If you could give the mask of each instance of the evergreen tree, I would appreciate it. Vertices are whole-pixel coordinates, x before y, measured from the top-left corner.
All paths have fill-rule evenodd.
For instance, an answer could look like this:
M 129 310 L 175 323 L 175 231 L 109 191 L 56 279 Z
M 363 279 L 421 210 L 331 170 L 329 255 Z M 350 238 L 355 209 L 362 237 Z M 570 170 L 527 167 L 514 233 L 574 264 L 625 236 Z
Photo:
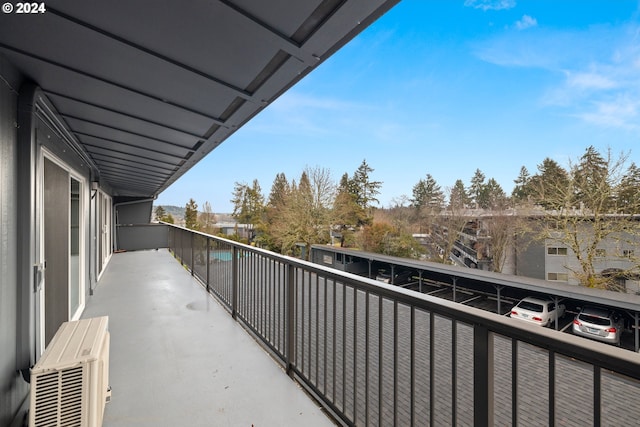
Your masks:
M 185 207 L 185 227 L 189 229 L 195 230 L 199 230 L 199 225 L 197 220 L 198 218 L 198 207 L 195 201 L 191 198 Z
M 373 181 L 370 179 L 370 175 L 374 170 L 367 163 L 365 159 L 355 172 L 350 182 L 350 191 L 354 194 L 356 203 L 371 216 L 373 205 L 380 203 L 376 197 L 380 192 L 382 182 L 378 181 Z
M 274 232 L 283 212 L 287 208 L 287 204 L 292 192 L 291 186 L 288 181 L 284 173 L 278 173 L 273 182 L 265 208 L 265 220 L 258 231 L 258 235 L 256 239 L 256 243 L 265 248 L 275 251 L 280 251 L 281 248 L 278 242 L 278 238 Z
M 522 166 L 519 173 L 518 178 L 514 180 L 515 185 L 511 195 L 515 203 L 523 202 L 527 201 L 531 193 L 530 186 L 530 176 L 528 171 L 526 167 Z
M 413 197 L 411 200 L 411 206 L 419 210 L 424 208 L 428 208 L 438 210 L 442 207 L 444 199 L 444 194 L 441 188 L 430 174 L 427 174 L 425 179 L 421 179 L 413 186 Z
M 490 178 L 484 188 L 484 194 L 486 194 L 486 200 L 483 200 L 484 204 L 480 207 L 487 209 L 497 209 L 501 210 L 506 208 L 507 203 L 507 199 L 506 194 L 498 182 L 494 178 Z
M 156 220 L 161 221 L 165 221 L 164 219 L 166 215 L 166 213 L 165 209 L 161 206 L 157 206 L 154 211 Z
M 279 207 L 283 206 L 286 202 L 286 200 L 291 190 L 290 186 L 284 173 L 278 173 L 276 176 L 272 185 L 267 204 L 268 207 L 277 211 Z
M 566 207 L 571 201 L 568 196 L 567 189 L 570 184 L 569 173 L 555 161 L 549 158 L 545 158 L 542 163 L 538 165 L 538 173 L 531 178 L 530 183 L 530 190 L 534 203 L 535 203 L 547 209 L 560 209 Z
M 631 163 L 616 189 L 616 195 L 618 210 L 618 212 L 626 214 L 640 214 L 640 168 L 637 167 L 635 163 Z
M 481 169 L 476 169 L 475 173 L 471 180 L 471 182 L 468 193 L 471 199 L 471 202 L 475 205 L 476 209 L 481 207 L 487 204 L 487 197 L 485 183 L 485 175 L 479 170 Z
M 240 183 L 236 182 L 235 184 L 232 202 L 234 206 L 232 215 L 239 223 L 256 225 L 261 222 L 264 211 L 264 200 L 258 180 L 254 180 L 251 187 L 244 183 Z
M 413 197 L 410 201 L 414 216 L 419 225 L 419 229 L 421 233 L 427 232 L 430 233 L 435 217 L 441 210 L 444 204 L 444 194 L 441 188 L 430 174 L 427 174 L 425 179 L 421 179 L 413 186 Z
M 347 173 L 342 176 L 337 188 L 337 192 L 333 204 L 332 212 L 333 224 L 339 228 L 342 234 L 341 245 L 343 245 L 346 239 L 350 237 L 353 230 L 368 223 L 368 218 L 364 209 L 356 203 L 356 196 L 351 190 L 351 181 Z
M 589 146 L 580 159 L 579 163 L 573 168 L 571 176 L 573 183 L 574 199 L 571 204 L 593 210 L 608 210 L 612 202 L 612 192 L 611 185 L 609 181 L 609 163 L 593 146 Z
M 454 184 L 450 191 L 449 200 L 449 206 L 459 210 L 465 208 L 470 202 L 470 198 L 462 180 L 458 179 Z

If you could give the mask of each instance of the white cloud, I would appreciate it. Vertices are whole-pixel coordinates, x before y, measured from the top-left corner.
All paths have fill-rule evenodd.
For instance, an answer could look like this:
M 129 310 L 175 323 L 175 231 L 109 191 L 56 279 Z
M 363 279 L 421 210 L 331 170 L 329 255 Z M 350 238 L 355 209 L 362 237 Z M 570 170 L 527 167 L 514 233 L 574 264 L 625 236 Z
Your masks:
M 639 130 L 638 122 L 640 115 L 640 102 L 627 99 L 624 95 L 610 101 L 595 102 L 591 108 L 584 112 L 576 114 L 575 116 L 586 122 L 600 126 L 625 129 L 630 130 Z
M 516 6 L 516 0 L 465 0 L 464 6 L 468 7 L 472 7 L 476 9 L 480 9 L 484 11 L 491 10 L 503 10 L 510 9 Z
M 535 31 L 514 31 L 517 25 L 497 36 L 478 42 L 473 46 L 476 56 L 482 60 L 503 67 L 523 68 L 543 71 L 547 85 L 540 92 L 539 100 L 541 108 L 555 108 L 561 114 L 577 118 L 592 125 L 608 128 L 617 128 L 636 132 L 640 130 L 640 100 L 640 84 L 640 45 L 638 45 L 640 24 L 628 24 L 621 26 L 600 26 L 578 31 L 560 31 L 541 28 Z
M 575 55 L 575 51 L 567 51 L 562 48 L 569 44 L 572 44 L 570 40 L 566 40 L 568 36 L 555 32 L 545 31 L 527 32 L 520 32 L 506 31 L 504 35 L 477 42 L 472 47 L 476 56 L 486 62 L 501 66 L 551 69 L 556 68 L 565 61 L 571 62 Z
M 537 20 L 534 18 L 528 15 L 523 15 L 522 19 L 516 22 L 515 25 L 516 29 L 521 30 L 537 26 Z
M 607 76 L 593 72 L 575 72 L 577 73 L 567 72 L 567 77 L 566 82 L 567 86 L 574 88 L 590 90 L 602 90 L 616 88 L 617 83 Z

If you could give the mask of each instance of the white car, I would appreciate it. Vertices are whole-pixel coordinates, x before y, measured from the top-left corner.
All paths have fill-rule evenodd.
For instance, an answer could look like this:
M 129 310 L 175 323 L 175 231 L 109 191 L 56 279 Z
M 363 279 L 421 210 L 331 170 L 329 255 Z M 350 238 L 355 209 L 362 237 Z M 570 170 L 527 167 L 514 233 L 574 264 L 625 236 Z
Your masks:
M 541 299 L 533 297 L 528 297 L 523 299 L 511 309 L 510 317 L 516 319 L 529 322 L 541 326 L 548 326 L 555 322 L 556 318 L 556 306 L 553 300 L 547 299 Z M 564 316 L 565 312 L 565 306 L 562 304 L 558 304 L 557 309 L 557 317 L 558 319 Z

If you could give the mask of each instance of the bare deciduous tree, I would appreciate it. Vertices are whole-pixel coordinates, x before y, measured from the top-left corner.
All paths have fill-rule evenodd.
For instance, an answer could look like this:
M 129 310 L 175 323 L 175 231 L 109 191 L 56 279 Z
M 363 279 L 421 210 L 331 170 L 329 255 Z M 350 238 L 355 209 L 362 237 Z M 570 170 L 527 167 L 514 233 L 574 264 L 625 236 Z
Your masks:
M 216 217 L 209 202 L 207 200 L 203 205 L 202 211 L 199 216 L 200 230 L 205 233 L 210 234 L 215 234 L 217 230 L 215 226 L 216 222 Z
M 639 236 L 638 219 L 633 215 L 625 212 L 636 212 L 638 207 L 629 205 L 626 199 L 623 204 L 619 195 L 628 189 L 625 184 L 627 154 L 614 157 L 609 149 L 604 157 L 592 147 L 589 147 L 577 163 L 570 163 L 567 179 L 562 178 L 555 182 L 538 179 L 533 189 L 534 195 L 539 199 L 544 196 L 546 209 L 540 219 L 540 238 L 548 242 L 569 248 L 577 261 L 577 266 L 567 265 L 566 267 L 583 286 L 610 289 L 619 289 L 616 281 L 609 276 L 596 272 L 596 262 L 606 248 L 617 248 L 615 256 L 621 258 L 626 256 L 631 262 L 623 270 L 629 273 L 637 273 L 638 265 L 630 254 L 634 254 L 628 245 Z M 552 187 L 552 192 L 544 191 Z

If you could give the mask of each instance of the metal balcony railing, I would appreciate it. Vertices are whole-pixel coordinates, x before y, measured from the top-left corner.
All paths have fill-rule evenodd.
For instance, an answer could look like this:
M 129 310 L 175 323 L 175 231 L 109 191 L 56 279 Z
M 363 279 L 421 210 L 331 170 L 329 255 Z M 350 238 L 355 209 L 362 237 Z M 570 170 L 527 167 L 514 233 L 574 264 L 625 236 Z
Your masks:
M 510 425 L 634 425 L 640 417 L 640 406 L 636 402 L 640 387 L 640 358 L 638 354 L 548 329 L 519 324 L 508 318 L 285 256 L 177 227 L 169 227 L 169 249 L 229 310 L 235 319 L 249 329 L 283 366 L 289 374 L 312 394 L 341 422 L 348 425 L 449 425 L 472 426 Z

